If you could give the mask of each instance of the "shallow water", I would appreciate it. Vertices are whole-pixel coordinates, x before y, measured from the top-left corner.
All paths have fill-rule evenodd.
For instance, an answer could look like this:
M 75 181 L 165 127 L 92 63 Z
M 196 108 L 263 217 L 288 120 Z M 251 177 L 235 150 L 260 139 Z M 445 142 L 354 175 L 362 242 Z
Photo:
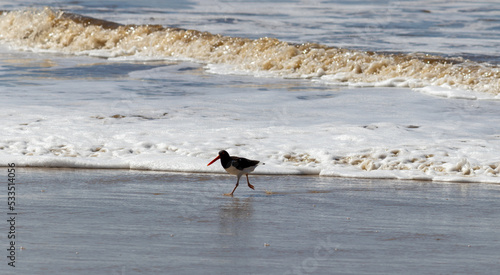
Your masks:
M 500 192 L 499 185 L 467 183 L 459 184 L 443 184 L 415 181 L 379 180 L 360 180 L 324 177 L 296 176 L 251 176 L 250 180 L 256 187 L 255 191 L 240 185 L 233 198 L 221 195 L 233 189 L 234 176 L 91 169 L 18 169 L 17 183 L 18 215 L 18 252 L 16 274 L 70 273 L 75 274 L 151 274 L 161 272 L 180 274 L 248 274 L 420 274 L 424 273 L 445 274 L 490 274 L 500 266 L 497 213 Z M 3 201 L 6 194 L 0 194 Z

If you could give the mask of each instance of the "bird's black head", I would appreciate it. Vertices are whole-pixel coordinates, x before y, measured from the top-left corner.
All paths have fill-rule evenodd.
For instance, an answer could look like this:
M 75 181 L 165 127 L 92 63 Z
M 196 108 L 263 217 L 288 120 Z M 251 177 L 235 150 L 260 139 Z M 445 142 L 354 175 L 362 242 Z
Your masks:
M 231 158 L 228 153 L 224 150 L 220 150 L 222 151 L 219 151 L 218 156 L 215 158 L 209 163 L 206 165 L 208 166 L 212 164 L 216 161 L 220 159 L 223 166 L 224 167 L 228 167 L 229 164 L 231 160 Z
M 229 157 L 229 155 L 227 151 L 223 150 L 222 150 L 220 151 L 219 151 L 218 155 L 220 156 L 218 157 L 225 158 Z

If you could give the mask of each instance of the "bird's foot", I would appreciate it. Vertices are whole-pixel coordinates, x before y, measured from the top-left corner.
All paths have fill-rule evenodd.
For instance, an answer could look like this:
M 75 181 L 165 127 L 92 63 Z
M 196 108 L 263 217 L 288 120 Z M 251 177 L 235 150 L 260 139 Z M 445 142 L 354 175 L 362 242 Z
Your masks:
M 233 194 L 234 193 L 225 193 L 222 195 L 227 196 L 231 196 L 232 198 Z
M 254 186 L 250 184 L 248 184 L 249 188 L 253 189 L 254 190 L 255 190 Z

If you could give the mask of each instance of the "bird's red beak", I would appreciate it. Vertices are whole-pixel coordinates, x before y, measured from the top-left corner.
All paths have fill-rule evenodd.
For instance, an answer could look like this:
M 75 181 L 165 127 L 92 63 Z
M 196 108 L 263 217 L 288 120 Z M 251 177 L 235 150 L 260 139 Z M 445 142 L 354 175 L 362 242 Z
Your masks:
M 220 156 L 218 156 L 209 163 L 206 165 L 208 166 L 212 164 L 220 158 Z

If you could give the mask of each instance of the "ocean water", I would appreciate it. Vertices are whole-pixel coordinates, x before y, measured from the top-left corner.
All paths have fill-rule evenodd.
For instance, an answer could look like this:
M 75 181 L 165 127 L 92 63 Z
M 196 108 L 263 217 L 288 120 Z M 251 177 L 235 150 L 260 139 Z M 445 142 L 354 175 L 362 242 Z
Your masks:
M 220 150 L 265 162 L 255 173 L 268 174 L 306 174 L 363 178 L 387 178 L 500 183 L 500 46 L 500 6 L 493 1 L 127 1 L 0 1 L 0 114 L 2 134 L 0 138 L 0 159 L 3 164 L 15 162 L 17 166 L 91 168 L 114 168 L 211 173 L 223 172 L 220 166 L 205 166 Z

